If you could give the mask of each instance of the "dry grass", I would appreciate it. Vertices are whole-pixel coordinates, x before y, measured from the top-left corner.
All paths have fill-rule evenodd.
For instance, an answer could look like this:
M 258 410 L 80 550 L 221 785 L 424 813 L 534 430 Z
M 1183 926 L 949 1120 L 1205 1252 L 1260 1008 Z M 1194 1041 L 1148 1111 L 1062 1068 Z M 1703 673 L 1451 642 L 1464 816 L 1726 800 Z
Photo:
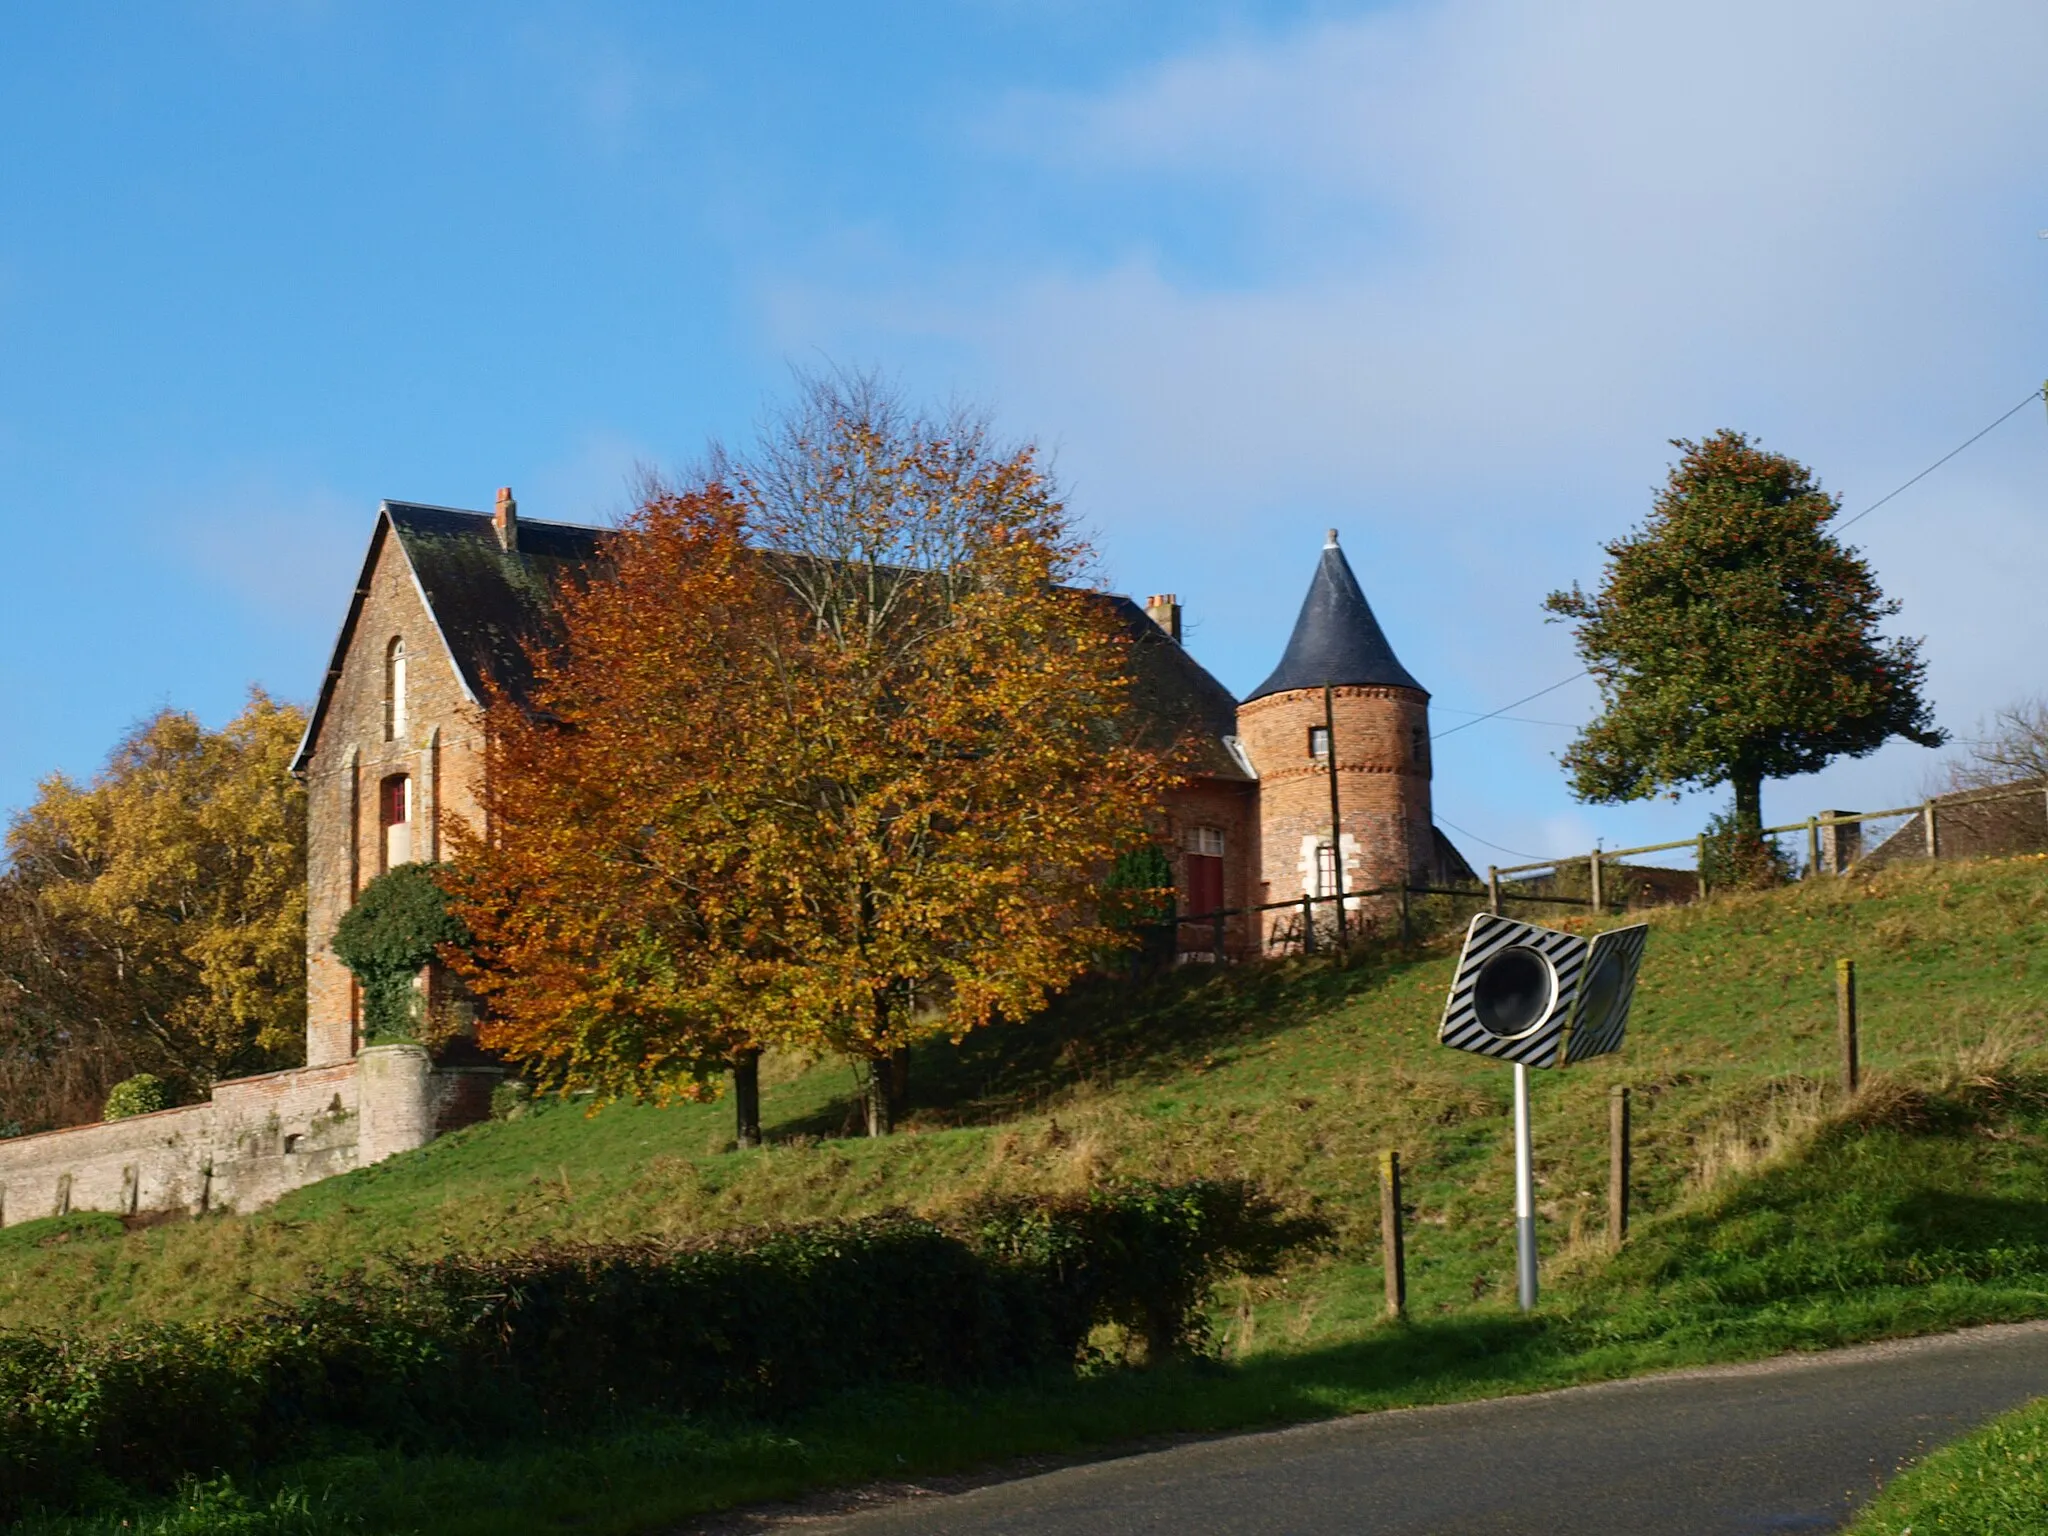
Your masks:
M 1770 1084 L 1761 1098 L 1707 1127 L 1695 1139 L 1690 1183 L 1693 1193 L 1703 1195 L 1733 1180 L 1778 1163 L 1800 1150 L 1829 1119 L 1830 1093 L 1822 1084 L 1807 1078 L 1792 1078 Z

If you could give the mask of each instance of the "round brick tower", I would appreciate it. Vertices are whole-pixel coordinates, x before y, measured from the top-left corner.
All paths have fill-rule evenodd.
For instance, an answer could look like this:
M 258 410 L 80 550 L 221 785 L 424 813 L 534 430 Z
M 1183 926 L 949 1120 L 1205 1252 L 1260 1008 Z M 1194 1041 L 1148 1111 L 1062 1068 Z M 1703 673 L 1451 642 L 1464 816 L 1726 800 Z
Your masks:
M 1285 653 L 1274 673 L 1239 705 L 1239 738 L 1258 775 L 1263 881 L 1269 903 L 1335 892 L 1335 861 L 1341 857 L 1345 893 L 1400 885 L 1409 876 L 1427 876 L 1440 864 L 1431 810 L 1428 695 L 1396 658 L 1331 530 Z M 1333 728 L 1339 835 L 1333 857 L 1330 724 Z M 1363 899 L 1346 907 L 1373 913 L 1388 904 Z

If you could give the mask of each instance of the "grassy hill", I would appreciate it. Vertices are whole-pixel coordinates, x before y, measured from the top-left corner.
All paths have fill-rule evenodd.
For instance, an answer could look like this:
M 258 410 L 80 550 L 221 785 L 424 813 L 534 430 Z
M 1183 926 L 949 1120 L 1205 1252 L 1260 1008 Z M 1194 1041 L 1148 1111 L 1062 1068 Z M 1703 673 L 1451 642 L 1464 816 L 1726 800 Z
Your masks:
M 1513 1312 L 1508 1069 L 1433 1045 L 1452 940 L 1338 966 L 1318 960 L 1177 975 L 1143 989 L 1088 990 L 1040 1021 L 920 1052 L 912 1067 L 920 1107 L 905 1133 L 880 1143 L 847 1138 L 854 1084 L 842 1065 L 772 1062 L 763 1087 L 767 1148 L 733 1152 L 726 1106 L 549 1105 L 292 1195 L 268 1212 L 126 1230 L 107 1217 L 33 1223 L 0 1233 L 0 1324 L 69 1325 L 223 1316 L 327 1274 L 405 1254 L 515 1248 L 541 1237 L 672 1235 L 901 1206 L 938 1211 L 985 1192 L 1073 1187 L 1112 1176 L 1246 1175 L 1335 1224 L 1336 1246 L 1268 1280 L 1232 1282 L 1217 1301 L 1228 1372 L 1114 1373 L 961 1405 L 912 1399 L 825 1414 L 773 1434 L 676 1426 L 594 1441 L 584 1450 L 330 1478 L 373 1529 L 461 1528 L 444 1510 L 475 1505 L 476 1529 L 538 1529 L 573 1504 L 582 1528 L 625 1530 L 696 1507 L 911 1467 L 931 1470 L 1010 1452 L 1071 1450 L 1138 1432 L 1235 1425 L 1492 1391 L 2048 1311 L 2048 1089 L 2041 1074 L 2048 862 L 2026 859 L 1888 871 L 1657 914 L 1629 1043 L 1621 1055 L 1537 1078 L 1535 1125 L 1547 1307 L 1533 1320 Z M 1391 1329 L 1380 1320 L 1376 1158 L 1397 1147 L 1408 1170 L 1411 1325 Z M 1617 1081 L 1635 1089 L 1637 1234 L 1618 1261 L 1601 1251 L 1607 1089 Z M 1859 961 L 1870 1089 L 1850 1106 L 1834 1091 L 1833 966 L 1842 954 Z

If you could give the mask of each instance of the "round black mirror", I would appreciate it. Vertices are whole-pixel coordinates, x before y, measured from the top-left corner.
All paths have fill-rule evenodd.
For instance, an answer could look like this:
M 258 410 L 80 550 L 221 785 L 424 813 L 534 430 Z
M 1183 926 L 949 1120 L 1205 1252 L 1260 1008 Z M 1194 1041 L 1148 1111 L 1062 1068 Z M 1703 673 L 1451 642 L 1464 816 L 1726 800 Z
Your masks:
M 1499 1039 L 1518 1036 L 1535 1027 L 1550 1010 L 1555 994 L 1555 975 L 1549 963 L 1537 950 L 1521 945 L 1509 945 L 1483 961 L 1474 980 L 1472 999 L 1473 1015 L 1482 1028 Z

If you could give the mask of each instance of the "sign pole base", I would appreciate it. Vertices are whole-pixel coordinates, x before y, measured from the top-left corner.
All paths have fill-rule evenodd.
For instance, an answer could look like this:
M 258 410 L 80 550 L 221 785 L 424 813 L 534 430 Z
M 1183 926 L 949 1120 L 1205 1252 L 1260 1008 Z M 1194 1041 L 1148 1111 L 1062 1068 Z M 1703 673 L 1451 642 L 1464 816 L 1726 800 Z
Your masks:
M 1529 1094 L 1529 1070 L 1526 1064 L 1517 1061 L 1513 1066 L 1516 1170 L 1516 1233 L 1518 1298 L 1521 1311 L 1533 1311 L 1537 1304 L 1538 1292 L 1537 1256 L 1533 1191 L 1533 1165 Z

